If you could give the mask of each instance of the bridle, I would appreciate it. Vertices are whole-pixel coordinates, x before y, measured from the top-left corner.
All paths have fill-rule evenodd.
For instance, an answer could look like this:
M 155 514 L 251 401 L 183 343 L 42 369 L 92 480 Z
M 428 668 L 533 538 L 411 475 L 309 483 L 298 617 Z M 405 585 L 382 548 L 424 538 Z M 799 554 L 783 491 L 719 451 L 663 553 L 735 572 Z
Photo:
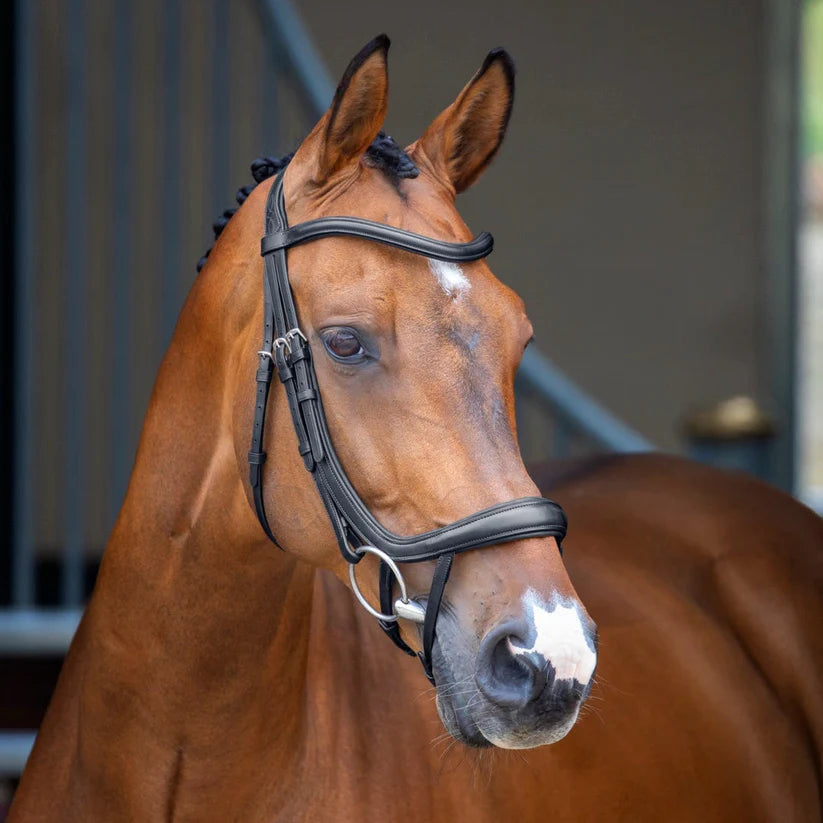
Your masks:
M 352 486 L 334 450 L 325 419 L 309 343 L 300 326 L 288 276 L 286 250 L 292 246 L 330 236 L 352 236 L 392 246 L 411 253 L 449 262 L 469 262 L 486 257 L 493 249 L 493 238 L 484 232 L 465 244 L 438 240 L 373 221 L 350 217 L 333 217 L 310 220 L 289 228 L 286 214 L 282 171 L 274 180 L 267 199 L 264 236 L 260 247 L 264 262 L 264 338 L 256 378 L 257 385 L 251 446 L 248 456 L 251 485 L 257 516 L 267 536 L 278 545 L 265 513 L 261 470 L 267 454 L 262 448 L 268 393 L 275 368 L 284 386 L 301 455 L 307 470 L 311 472 L 329 517 L 343 558 L 348 562 L 353 591 L 363 606 L 374 616 L 396 645 L 412 656 L 416 653 L 402 640 L 397 622 L 400 617 L 423 624 L 423 651 L 418 654 L 427 677 L 433 683 L 432 659 L 437 617 L 455 553 L 532 537 L 553 536 L 560 545 L 566 531 L 566 518 L 559 504 L 542 497 L 525 497 L 497 504 L 442 527 L 411 537 L 396 536 L 375 519 Z M 398 564 L 435 559 L 437 563 L 425 607 L 409 597 Z M 380 613 L 369 604 L 356 585 L 355 566 L 367 552 L 380 557 Z M 401 595 L 393 602 L 393 581 L 396 577 Z

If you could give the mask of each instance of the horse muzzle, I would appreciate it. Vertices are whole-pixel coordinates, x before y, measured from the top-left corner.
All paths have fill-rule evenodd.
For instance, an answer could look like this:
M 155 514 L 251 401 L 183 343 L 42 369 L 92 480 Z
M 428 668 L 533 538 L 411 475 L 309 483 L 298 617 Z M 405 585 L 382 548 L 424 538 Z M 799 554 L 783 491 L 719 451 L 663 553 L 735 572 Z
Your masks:
M 591 689 L 597 662 L 597 628 L 575 601 L 559 600 L 546 607 L 529 593 L 523 616 L 500 621 L 485 634 L 473 655 L 466 649 L 467 641 L 452 613 L 441 620 L 434 660 L 438 686 L 437 707 L 446 729 L 458 740 L 472 746 L 497 746 L 503 748 L 530 748 L 558 741 L 572 728 Z

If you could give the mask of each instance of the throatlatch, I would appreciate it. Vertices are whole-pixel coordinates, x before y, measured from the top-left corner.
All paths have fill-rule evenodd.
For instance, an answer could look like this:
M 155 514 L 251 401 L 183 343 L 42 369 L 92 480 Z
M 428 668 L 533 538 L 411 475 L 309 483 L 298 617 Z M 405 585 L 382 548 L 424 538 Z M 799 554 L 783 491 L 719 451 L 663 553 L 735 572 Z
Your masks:
M 484 232 L 465 244 L 442 241 L 376 222 L 350 217 L 331 217 L 307 221 L 290 228 L 286 215 L 282 171 L 272 183 L 266 206 L 265 233 L 260 247 L 264 260 L 264 341 L 259 357 L 253 431 L 249 455 L 250 479 L 257 516 L 267 536 L 277 544 L 265 513 L 261 471 L 267 455 L 262 447 L 268 395 L 274 369 L 284 385 L 300 452 L 307 470 L 311 472 L 332 524 L 341 553 L 350 565 L 350 577 L 355 595 L 397 645 L 409 654 L 415 654 L 401 638 L 397 620 L 402 617 L 422 624 L 423 651 L 419 655 L 427 677 L 433 684 L 432 657 L 437 618 L 455 553 L 532 537 L 553 536 L 559 545 L 566 533 L 566 518 L 559 504 L 542 497 L 521 498 L 491 506 L 443 527 L 411 537 L 396 536 L 377 521 L 355 491 L 336 455 L 325 419 L 309 343 L 301 329 L 288 277 L 286 250 L 292 246 L 331 236 L 351 236 L 396 247 L 411 253 L 449 262 L 470 262 L 487 256 L 494 246 L 491 235 Z M 408 597 L 398 563 L 432 560 L 438 560 L 425 608 Z M 373 609 L 359 591 L 353 568 L 367 552 L 380 557 L 380 613 Z M 393 601 L 393 581 L 396 577 L 402 595 Z

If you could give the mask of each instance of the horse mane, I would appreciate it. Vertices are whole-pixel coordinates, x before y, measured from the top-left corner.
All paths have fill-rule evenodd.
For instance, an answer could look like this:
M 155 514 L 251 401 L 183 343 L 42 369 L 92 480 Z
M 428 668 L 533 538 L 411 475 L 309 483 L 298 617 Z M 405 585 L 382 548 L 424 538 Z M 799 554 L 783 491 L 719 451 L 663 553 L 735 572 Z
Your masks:
M 407 178 L 416 178 L 420 172 L 409 156 L 392 138 L 381 130 L 365 153 L 364 161 L 369 165 L 381 169 L 393 183 L 398 184 L 400 180 Z M 284 170 L 293 157 L 294 151 L 281 157 L 263 156 L 253 161 L 250 168 L 254 183 L 243 186 L 236 193 L 237 207 L 226 209 L 215 221 L 212 225 L 215 241 L 220 235 L 231 218 L 245 201 L 256 185 Z M 197 272 L 202 269 L 213 247 L 212 245 L 197 262 Z

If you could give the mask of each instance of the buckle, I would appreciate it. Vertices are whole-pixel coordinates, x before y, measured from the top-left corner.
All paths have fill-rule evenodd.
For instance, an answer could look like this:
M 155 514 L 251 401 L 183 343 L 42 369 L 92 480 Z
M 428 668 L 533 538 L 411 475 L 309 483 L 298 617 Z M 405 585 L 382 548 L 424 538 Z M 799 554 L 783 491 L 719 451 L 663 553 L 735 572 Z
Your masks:
M 286 342 L 289 347 L 289 351 L 291 352 L 291 343 L 295 337 L 299 337 L 303 342 L 304 344 L 308 345 L 308 341 L 306 337 L 301 330 L 297 327 L 296 327 L 286 332 L 285 337 Z
M 274 340 L 272 345 L 273 351 L 269 351 L 261 350 L 257 352 L 258 356 L 270 359 L 276 367 L 276 362 L 274 354 L 274 350 L 281 348 L 286 350 L 290 356 L 292 353 L 292 341 L 298 337 L 302 340 L 304 344 L 308 345 L 308 341 L 306 337 L 300 329 L 296 327 L 286 332 L 283 337 L 279 337 Z

